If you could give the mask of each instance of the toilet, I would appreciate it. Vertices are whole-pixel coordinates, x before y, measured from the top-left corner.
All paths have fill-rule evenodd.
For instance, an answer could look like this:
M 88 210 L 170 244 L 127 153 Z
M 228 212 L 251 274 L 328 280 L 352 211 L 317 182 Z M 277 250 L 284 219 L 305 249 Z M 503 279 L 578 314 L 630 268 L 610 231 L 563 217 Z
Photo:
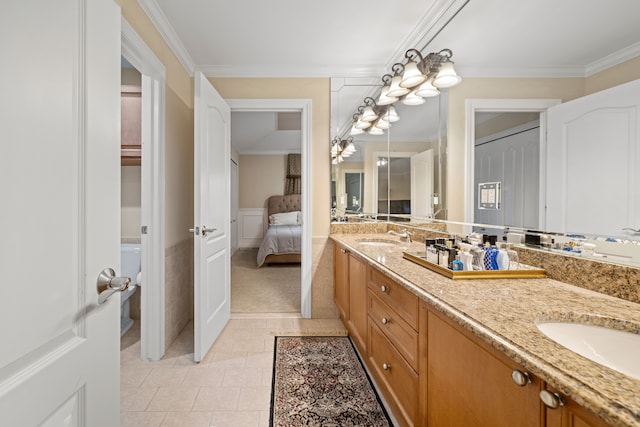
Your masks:
M 121 243 L 121 276 L 130 278 L 131 282 L 127 290 L 124 291 L 121 296 L 121 316 L 120 320 L 121 326 L 121 336 L 125 334 L 133 325 L 133 321 L 130 316 L 130 297 L 135 293 L 136 289 L 141 283 L 141 245 L 133 243 Z

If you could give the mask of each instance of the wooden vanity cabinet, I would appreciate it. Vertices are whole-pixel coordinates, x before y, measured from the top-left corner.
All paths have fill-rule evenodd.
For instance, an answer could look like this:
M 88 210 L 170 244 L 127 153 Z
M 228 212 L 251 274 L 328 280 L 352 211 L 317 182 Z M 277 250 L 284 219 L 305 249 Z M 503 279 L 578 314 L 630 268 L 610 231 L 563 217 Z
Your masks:
M 341 245 L 334 244 L 335 275 L 334 298 L 346 327 L 387 405 L 400 426 L 456 427 L 461 426 L 522 427 L 601 427 L 609 425 L 596 415 L 563 396 L 565 404 L 557 409 L 546 408 L 540 398 L 540 391 L 545 390 L 553 392 L 546 384 L 498 350 L 439 311 L 434 307 Z
M 526 373 L 524 369 L 511 360 L 444 316 L 425 307 L 420 311 L 427 316 L 426 347 L 426 365 L 420 374 L 425 380 L 423 394 L 426 410 L 427 424 L 431 426 L 472 426 L 513 427 L 517 426 L 538 427 L 542 426 L 543 407 L 539 398 L 542 382 L 529 374 L 530 382 L 522 386 L 517 386 L 511 376 L 514 370 Z
M 610 425 L 605 421 L 567 397 L 559 393 L 551 387 L 548 386 L 544 388 L 551 393 L 557 393 L 562 397 L 563 405 L 555 409 L 547 407 L 545 409 L 545 415 L 546 427 L 605 427 Z
M 339 309 L 340 315 L 354 343 L 363 357 L 366 357 L 367 319 L 366 297 L 367 283 L 367 263 L 342 245 L 334 244 L 334 300 Z
M 419 300 L 417 296 L 375 269 L 370 267 L 367 302 L 368 322 L 368 366 L 384 397 L 399 423 L 404 426 L 415 426 L 424 425 L 419 418 L 419 383 L 418 370 L 419 366 L 418 335 L 418 314 Z
M 334 243 L 334 301 L 338 309 L 340 317 L 345 324 L 345 326 L 349 318 L 349 263 L 348 250 L 338 243 Z

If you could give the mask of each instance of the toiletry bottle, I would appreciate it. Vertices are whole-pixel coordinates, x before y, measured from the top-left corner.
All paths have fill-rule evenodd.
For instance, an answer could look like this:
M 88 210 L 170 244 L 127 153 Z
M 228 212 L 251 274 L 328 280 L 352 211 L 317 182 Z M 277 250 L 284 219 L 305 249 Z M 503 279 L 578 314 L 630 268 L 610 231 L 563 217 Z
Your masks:
M 463 264 L 461 260 L 460 259 L 460 254 L 456 255 L 455 259 L 452 263 L 452 270 L 455 271 L 463 271 Z

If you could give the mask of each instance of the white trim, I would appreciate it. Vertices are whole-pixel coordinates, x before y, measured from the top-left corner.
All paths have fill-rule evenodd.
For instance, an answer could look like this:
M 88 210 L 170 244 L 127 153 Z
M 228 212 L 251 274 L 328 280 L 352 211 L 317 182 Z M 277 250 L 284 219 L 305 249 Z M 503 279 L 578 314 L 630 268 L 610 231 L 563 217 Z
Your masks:
M 593 62 L 585 66 L 585 77 L 589 77 L 602 71 L 619 64 L 637 57 L 640 56 L 640 41 L 634 44 Z
M 193 60 L 159 6 L 157 4 L 156 0 L 138 0 L 139 4 L 145 13 L 149 18 L 162 37 L 190 76 L 194 76 L 195 65 Z
M 465 103 L 465 144 L 464 149 L 466 153 L 464 168 L 464 199 L 465 203 L 464 210 L 465 214 L 464 223 L 474 223 L 474 173 L 475 155 L 474 151 L 475 141 L 475 112 L 540 112 L 540 159 L 546 159 L 546 109 L 561 103 L 561 99 L 467 99 Z M 540 226 L 544 229 L 545 213 L 546 187 L 544 183 L 546 175 L 546 168 L 545 161 L 540 161 L 540 177 L 541 181 L 540 192 L 539 215 Z
M 311 205 L 312 196 L 311 191 L 312 163 L 311 158 L 312 136 L 312 99 L 228 99 L 226 100 L 232 111 L 301 111 L 301 129 L 302 193 L 301 197 L 302 211 L 302 244 L 301 267 L 301 313 L 304 318 L 312 318 L 312 272 Z
M 122 18 L 122 56 L 134 66 L 142 75 L 142 138 L 146 143 L 142 143 L 142 185 L 141 224 L 148 226 L 148 234 L 141 235 L 142 249 L 142 269 L 145 273 L 144 290 L 141 294 L 141 358 L 147 360 L 160 360 L 165 351 L 165 162 L 165 98 L 166 76 L 165 67 L 124 18 Z

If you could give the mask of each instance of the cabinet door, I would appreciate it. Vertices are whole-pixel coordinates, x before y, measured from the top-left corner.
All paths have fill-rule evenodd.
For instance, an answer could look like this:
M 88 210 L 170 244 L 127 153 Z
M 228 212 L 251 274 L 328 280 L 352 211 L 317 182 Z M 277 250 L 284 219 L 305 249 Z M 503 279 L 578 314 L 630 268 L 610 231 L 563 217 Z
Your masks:
M 516 385 L 512 379 L 512 370 L 521 368 L 468 333 L 464 332 L 447 319 L 429 311 L 427 323 L 428 356 L 427 392 L 428 426 L 489 426 L 496 427 L 541 426 L 542 409 L 538 394 L 540 390 L 540 380 L 532 378 L 533 382 L 522 387 Z
M 349 252 L 349 317 L 348 328 L 354 342 L 364 357 L 366 354 L 367 320 L 367 265 L 357 257 Z
M 342 246 L 336 243 L 334 246 L 334 301 L 338 307 L 340 316 L 344 323 L 348 322 L 349 316 L 349 264 L 348 251 Z
M 591 412 L 582 407 L 575 402 L 563 396 L 564 405 L 556 409 L 549 408 L 545 408 L 546 427 L 604 427 L 610 425 Z M 557 393 L 557 391 L 547 387 L 550 392 Z

